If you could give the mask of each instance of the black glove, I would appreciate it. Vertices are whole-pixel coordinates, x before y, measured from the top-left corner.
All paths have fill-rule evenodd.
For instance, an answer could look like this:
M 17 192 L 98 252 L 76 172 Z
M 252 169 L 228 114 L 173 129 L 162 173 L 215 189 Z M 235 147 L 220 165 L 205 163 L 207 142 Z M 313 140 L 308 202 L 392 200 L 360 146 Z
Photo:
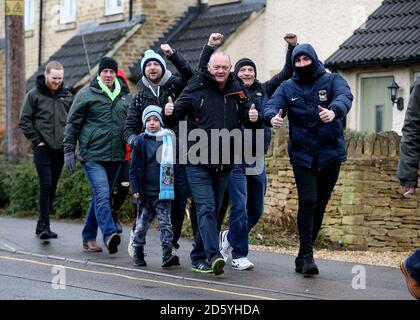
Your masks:
M 71 152 L 66 152 L 64 155 L 64 161 L 66 166 L 71 173 L 74 173 L 76 169 L 76 165 L 75 161 L 76 159 L 75 152 L 73 151 L 69 151 Z

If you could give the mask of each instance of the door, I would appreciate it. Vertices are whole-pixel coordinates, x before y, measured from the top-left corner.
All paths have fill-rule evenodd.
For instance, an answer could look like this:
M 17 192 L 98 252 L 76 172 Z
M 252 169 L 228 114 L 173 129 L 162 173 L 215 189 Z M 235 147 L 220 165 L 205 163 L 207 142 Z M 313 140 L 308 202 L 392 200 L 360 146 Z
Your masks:
M 390 101 L 387 87 L 392 83 L 393 77 L 376 77 L 372 78 L 361 78 L 361 100 L 360 109 L 361 120 L 360 131 L 371 133 L 375 133 L 392 130 L 392 115 L 393 109 L 392 102 Z

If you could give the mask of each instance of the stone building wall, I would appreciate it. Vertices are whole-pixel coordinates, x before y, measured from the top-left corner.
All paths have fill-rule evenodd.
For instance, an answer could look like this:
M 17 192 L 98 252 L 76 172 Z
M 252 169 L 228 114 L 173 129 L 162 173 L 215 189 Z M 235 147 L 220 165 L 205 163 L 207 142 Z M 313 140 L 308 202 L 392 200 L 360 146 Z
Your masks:
M 348 161 L 343 164 L 339 178 L 326 210 L 323 226 L 321 231 L 326 238 L 336 242 L 340 240 L 350 249 L 389 250 L 394 251 L 412 249 L 420 247 L 420 195 L 407 199 L 402 198 L 400 185 L 396 173 L 400 137 L 395 133 L 385 133 L 376 135 L 347 134 L 347 147 Z M 272 145 L 267 158 L 267 178 L 268 182 L 265 203 L 264 220 L 278 224 L 291 231 L 296 231 L 296 218 L 298 203 L 297 192 L 292 169 L 287 156 L 286 143 L 286 137 L 281 133 L 277 133 L 274 137 Z

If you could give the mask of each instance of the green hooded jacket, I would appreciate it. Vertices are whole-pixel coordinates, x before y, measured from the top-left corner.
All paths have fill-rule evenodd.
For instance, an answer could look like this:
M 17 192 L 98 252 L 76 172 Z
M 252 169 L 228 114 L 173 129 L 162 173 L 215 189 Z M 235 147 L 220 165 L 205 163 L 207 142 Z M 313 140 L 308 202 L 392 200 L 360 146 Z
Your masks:
M 75 98 L 68 115 L 64 133 L 64 152 L 74 151 L 78 141 L 80 154 L 84 161 L 123 161 L 125 158 L 125 142 L 123 138 L 123 129 L 128 107 L 131 102 L 131 96 L 126 86 L 121 86 L 121 91 L 114 101 L 103 91 L 95 77 L 91 83 L 80 90 Z M 122 81 L 116 78 L 117 81 Z

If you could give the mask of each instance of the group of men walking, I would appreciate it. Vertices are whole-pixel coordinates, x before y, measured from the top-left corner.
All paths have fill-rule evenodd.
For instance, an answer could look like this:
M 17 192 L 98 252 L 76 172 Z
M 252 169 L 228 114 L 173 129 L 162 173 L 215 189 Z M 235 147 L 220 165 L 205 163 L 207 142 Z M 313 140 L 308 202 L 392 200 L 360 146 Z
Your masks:
M 297 220 L 300 246 L 294 270 L 306 276 L 318 274 L 319 270 L 313 258 L 313 246 L 321 226 L 325 209 L 339 175 L 341 163 L 346 160 L 342 121 L 351 108 L 353 97 L 346 81 L 337 73 L 327 73 L 311 44 L 297 44 L 297 36 L 291 32 L 284 36 L 288 49 L 284 69 L 264 83 L 257 80 L 257 66 L 250 58 L 241 58 L 233 67 L 229 56 L 216 50 L 223 40 L 223 34 L 214 33 L 204 47 L 196 70 L 175 50 L 166 44 L 161 46 L 162 53 L 177 67 L 179 77 L 168 71 L 164 57 L 148 49 L 141 61 L 142 78 L 137 85 L 138 91 L 133 98 L 124 79 L 116 76 L 120 70 L 112 57 L 102 57 L 97 76 L 74 96 L 63 86 L 64 68 L 58 61 L 48 63 L 44 74 L 38 77 L 36 86 L 26 94 L 21 113 L 20 128 L 32 144 L 34 161 L 39 178 L 39 218 L 35 232 L 42 239 L 56 238 L 57 234 L 51 231 L 49 218 L 59 177 L 64 163 L 72 173 L 76 168 L 76 159 L 80 160 L 92 192 L 92 196 L 82 233 L 82 249 L 93 252 L 103 251 L 96 241 L 99 226 L 104 244 L 110 254 L 117 252 L 121 239 L 112 215 L 110 199 L 118 174 L 126 157 L 126 145 L 132 149 L 129 176 L 131 192 L 138 208 L 136 220 L 131 231 L 128 251 L 136 266 L 146 266 L 145 256 L 146 234 L 152 220 L 156 217 L 160 225 L 163 268 L 179 265 L 179 259 L 176 255 L 188 198 L 192 197 L 195 210 L 192 215 L 195 236 L 190 258 L 193 272 L 221 274 L 230 255 L 235 270 L 251 270 L 255 264 L 248 259 L 248 235 L 263 213 L 266 182 L 264 157 L 271 140 L 271 128 L 281 128 L 287 115 L 289 131 L 289 154 L 298 190 L 299 206 Z M 223 201 L 230 196 L 229 230 L 219 230 L 225 214 Z M 234 138 L 239 131 L 239 144 Z

